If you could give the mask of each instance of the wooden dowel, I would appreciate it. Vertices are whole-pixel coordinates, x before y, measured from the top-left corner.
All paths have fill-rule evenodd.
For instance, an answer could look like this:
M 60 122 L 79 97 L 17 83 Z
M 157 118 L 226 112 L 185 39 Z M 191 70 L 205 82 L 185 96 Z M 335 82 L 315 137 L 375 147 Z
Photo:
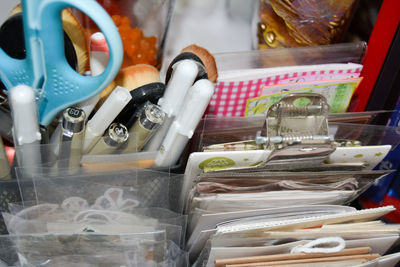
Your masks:
M 284 266 L 292 264 L 312 263 L 323 262 L 328 262 L 341 261 L 359 259 L 365 259 L 366 261 L 370 261 L 376 259 L 381 256 L 378 254 L 361 254 L 359 255 L 351 255 L 345 256 L 327 257 L 313 258 L 301 259 L 287 260 L 279 261 L 274 261 L 260 262 L 252 263 L 234 264 L 224 265 L 227 267 L 253 267 L 274 266 Z
M 262 256 L 247 257 L 226 259 L 215 260 L 215 267 L 222 267 L 226 265 L 232 264 L 251 263 L 274 261 L 288 260 L 295 259 L 300 259 L 317 258 L 331 256 L 329 257 L 337 256 L 354 255 L 363 254 L 367 254 L 371 251 L 371 247 L 358 247 L 360 248 L 343 249 L 342 251 L 335 253 L 308 253 L 282 254 L 278 254 Z

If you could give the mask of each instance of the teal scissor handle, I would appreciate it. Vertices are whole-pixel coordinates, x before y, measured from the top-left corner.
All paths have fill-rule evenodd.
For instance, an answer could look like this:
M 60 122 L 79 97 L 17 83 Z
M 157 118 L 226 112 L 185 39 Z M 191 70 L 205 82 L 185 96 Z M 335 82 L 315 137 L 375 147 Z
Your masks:
M 19 84 L 26 84 L 38 90 L 38 108 L 41 125 L 48 125 L 59 112 L 68 107 L 91 97 L 99 93 L 112 81 L 118 72 L 122 62 L 123 54 L 122 42 L 118 30 L 107 12 L 94 0 L 22 0 L 23 23 L 26 52 L 26 58 L 21 60 L 9 57 L 4 51 L 0 49 L 0 72 L 1 78 L 8 90 Z M 70 67 L 65 57 L 61 11 L 66 8 L 75 8 L 83 12 L 95 22 L 106 38 L 110 52 L 108 64 L 103 73 L 97 76 L 82 76 Z

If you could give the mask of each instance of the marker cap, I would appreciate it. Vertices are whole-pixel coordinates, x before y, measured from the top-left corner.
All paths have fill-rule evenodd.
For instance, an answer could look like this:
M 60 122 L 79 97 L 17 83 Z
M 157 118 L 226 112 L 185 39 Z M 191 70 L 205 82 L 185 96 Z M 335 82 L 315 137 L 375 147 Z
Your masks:
M 106 100 L 101 107 L 95 114 L 92 119 L 88 121 L 88 127 L 91 131 L 97 135 L 102 135 L 106 129 L 120 112 L 132 98 L 129 90 L 123 87 L 117 86 Z
M 70 132 L 75 133 L 81 132 L 84 129 L 85 125 L 85 112 L 81 109 L 80 109 L 73 107 L 68 107 L 63 113 L 63 119 L 62 123 L 63 129 L 69 130 Z
M 41 136 L 39 128 L 37 109 L 35 99 L 34 89 L 26 85 L 17 85 L 11 89 L 9 95 L 13 118 L 14 128 L 14 134 L 18 145 L 28 144 L 37 141 L 41 140 Z
M 184 106 L 175 121 L 179 123 L 179 133 L 188 137 L 191 138 L 198 123 L 203 115 L 206 108 L 214 92 L 215 86 L 212 82 L 207 79 L 201 79 L 196 82 L 190 89 L 184 101 Z
M 167 114 L 168 117 L 175 116 L 179 113 L 181 107 L 182 107 L 185 96 L 187 91 L 193 84 L 197 76 L 198 72 L 198 66 L 195 61 L 186 59 L 179 62 L 174 67 L 173 72 L 165 90 L 164 96 L 160 99 L 158 103 L 161 107 Z
M 107 130 L 103 139 L 106 144 L 113 147 L 116 147 L 124 143 L 128 140 L 129 136 L 129 133 L 127 129 L 123 124 L 119 123 L 112 123 L 108 129 Z
M 96 32 L 90 36 L 90 51 L 100 52 L 104 52 L 108 53 L 109 52 L 109 48 L 107 42 L 103 33 L 101 32 Z
M 150 130 L 154 128 L 156 126 L 158 126 L 162 124 L 165 118 L 165 114 L 158 105 L 153 104 L 149 102 L 148 102 L 145 107 L 144 111 L 140 118 L 140 121 L 144 128 Z

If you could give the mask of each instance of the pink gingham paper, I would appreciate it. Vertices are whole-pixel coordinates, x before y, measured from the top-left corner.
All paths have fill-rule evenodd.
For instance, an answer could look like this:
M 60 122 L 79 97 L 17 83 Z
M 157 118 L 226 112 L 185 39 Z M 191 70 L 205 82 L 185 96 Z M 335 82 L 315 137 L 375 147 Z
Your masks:
M 247 99 L 257 97 L 263 92 L 263 95 L 266 95 L 267 86 L 285 83 L 338 79 L 351 78 L 359 77 L 362 68 L 358 67 L 351 69 L 325 70 L 298 72 L 290 72 L 282 74 L 269 76 L 257 79 L 242 81 L 217 81 L 216 90 L 209 104 L 205 114 L 225 117 L 238 116 L 244 116 L 245 112 Z

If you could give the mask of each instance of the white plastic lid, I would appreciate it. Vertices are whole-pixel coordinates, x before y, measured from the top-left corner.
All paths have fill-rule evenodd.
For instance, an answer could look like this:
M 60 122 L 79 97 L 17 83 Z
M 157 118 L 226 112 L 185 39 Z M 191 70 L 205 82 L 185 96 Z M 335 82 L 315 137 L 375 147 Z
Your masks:
M 168 83 L 163 97 L 159 100 L 158 104 L 161 106 L 162 110 L 166 113 L 168 117 L 176 116 L 181 108 L 186 94 L 188 90 L 193 84 L 197 76 L 198 72 L 198 68 L 197 63 L 192 60 L 186 59 L 179 62 L 175 65 L 170 79 Z
M 94 134 L 98 135 L 102 135 L 103 133 L 111 123 L 122 110 L 131 99 L 132 97 L 128 89 L 120 86 L 117 86 L 106 100 L 92 118 L 92 119 L 88 121 L 87 126 Z
M 188 137 L 191 138 L 198 123 L 203 115 L 214 92 L 215 86 L 212 82 L 207 79 L 201 79 L 196 82 L 189 90 L 188 94 L 184 100 L 183 106 L 176 120 L 179 124 L 179 133 Z
M 13 126 L 14 134 L 15 138 L 18 143 L 18 145 L 29 144 L 42 139 L 39 128 L 38 116 L 36 104 L 35 99 L 34 89 L 26 85 L 17 85 L 11 89 L 9 95 L 9 99 L 12 111 L 13 120 L 14 128 Z

